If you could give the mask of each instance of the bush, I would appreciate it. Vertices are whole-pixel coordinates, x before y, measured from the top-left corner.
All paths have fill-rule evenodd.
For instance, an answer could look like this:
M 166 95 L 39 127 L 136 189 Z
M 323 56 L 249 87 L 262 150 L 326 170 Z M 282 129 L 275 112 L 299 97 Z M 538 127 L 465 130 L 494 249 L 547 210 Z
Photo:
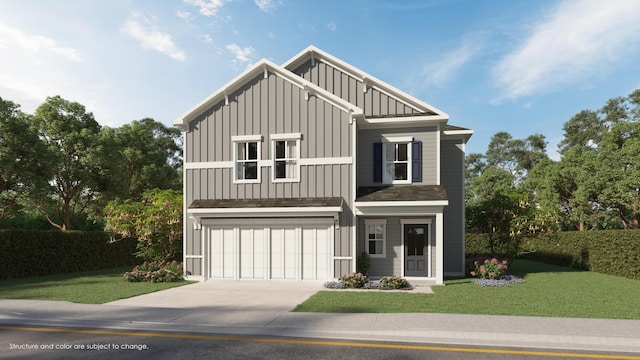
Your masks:
M 109 235 L 104 232 L 57 231 L 0 230 L 0 280 L 32 277 L 74 272 L 98 270 L 127 266 L 132 266 L 139 262 L 134 255 L 137 241 L 133 239 L 123 239 L 116 242 L 110 242 Z
M 366 286 L 369 282 L 369 278 L 361 273 L 353 273 L 351 274 L 344 275 L 338 279 L 347 288 L 362 288 Z
M 412 287 L 409 282 L 405 279 L 395 275 L 391 276 L 387 276 L 383 277 L 380 281 L 380 287 L 383 289 L 411 289 Z
M 363 252 L 356 260 L 356 265 L 358 272 L 362 273 L 366 275 L 368 273 L 370 266 L 370 256 L 367 252 Z
M 143 282 L 143 281 L 155 283 L 162 282 L 175 282 L 184 280 L 183 273 L 183 268 L 182 264 L 175 261 L 169 262 L 159 261 L 151 262 L 147 262 L 137 266 L 130 272 L 125 273 L 123 277 L 126 281 L 133 282 Z
M 473 265 L 474 269 L 470 273 L 471 276 L 483 279 L 499 280 L 503 278 L 506 274 L 508 267 L 508 260 L 500 260 L 499 258 L 495 257 L 488 258 L 484 257 L 476 257 L 473 261 Z
M 591 271 L 634 279 L 640 279 L 640 230 L 599 230 L 589 232 L 569 231 L 549 233 L 541 233 L 525 237 L 522 241 L 519 256 L 526 259 Z M 466 249 L 467 255 L 489 253 L 485 235 L 467 233 L 466 238 Z

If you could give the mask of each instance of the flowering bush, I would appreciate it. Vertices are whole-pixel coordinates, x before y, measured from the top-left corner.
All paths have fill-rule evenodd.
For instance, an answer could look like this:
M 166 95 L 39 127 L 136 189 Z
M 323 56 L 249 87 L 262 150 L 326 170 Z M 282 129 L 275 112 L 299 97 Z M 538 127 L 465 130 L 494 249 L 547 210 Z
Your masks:
M 498 280 L 503 278 L 506 274 L 508 267 L 508 260 L 501 260 L 496 257 L 491 258 L 479 258 L 473 261 L 474 270 L 470 271 L 470 275 L 482 279 L 489 279 Z
M 407 280 L 398 276 L 394 275 L 392 276 L 387 276 L 383 277 L 380 281 L 380 287 L 383 289 L 408 289 L 412 287 Z
M 342 283 L 337 281 L 328 281 L 323 284 L 323 285 L 325 288 L 332 289 L 344 289 L 345 287 L 346 286 Z
M 369 278 L 361 273 L 354 273 L 348 274 L 343 276 L 338 279 L 345 287 L 350 288 L 362 288 L 366 286 L 369 282 Z
M 137 266 L 130 272 L 125 273 L 123 277 L 126 281 L 133 282 L 141 282 L 143 281 L 155 283 L 160 282 L 169 282 L 180 281 L 184 279 L 183 274 L 183 268 L 182 263 L 179 263 L 175 261 L 169 262 L 160 261 L 146 262 Z

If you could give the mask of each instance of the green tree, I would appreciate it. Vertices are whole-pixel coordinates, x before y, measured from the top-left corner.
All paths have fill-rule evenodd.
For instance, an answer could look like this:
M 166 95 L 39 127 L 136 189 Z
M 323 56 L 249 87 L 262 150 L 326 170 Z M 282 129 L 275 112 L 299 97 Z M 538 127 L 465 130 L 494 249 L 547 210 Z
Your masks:
M 33 119 L 40 138 L 44 143 L 49 161 L 47 170 L 50 175 L 48 184 L 31 195 L 30 203 L 42 212 L 51 225 L 63 231 L 71 229 L 78 218 L 96 213 L 100 206 L 100 200 L 104 201 L 112 183 L 110 179 L 116 175 L 112 145 L 107 134 L 101 133 L 101 127 L 91 113 L 86 112 L 85 107 L 79 103 L 66 100 L 58 96 L 48 97 L 44 103 L 36 109 Z
M 46 179 L 43 175 L 43 166 L 47 161 L 43 145 L 33 128 L 29 126 L 29 116 L 20 111 L 20 106 L 10 101 L 0 98 L 0 220 L 13 216 L 21 210 L 20 199 L 35 186 L 46 184 Z
M 122 157 L 121 162 L 126 179 L 127 196 L 139 199 L 144 191 L 156 188 L 163 189 L 181 189 L 180 167 L 182 166 L 181 153 L 181 134 L 178 128 L 168 128 L 162 124 L 148 117 L 139 121 L 135 120 L 114 130 L 114 136 Z
M 105 208 L 104 213 L 107 223 L 106 230 L 124 237 L 133 237 L 139 240 L 136 255 L 147 261 L 169 260 L 175 257 L 182 249 L 183 224 L 182 217 L 182 192 L 175 190 L 165 190 L 155 189 L 144 192 L 141 202 L 129 199 L 110 201 Z

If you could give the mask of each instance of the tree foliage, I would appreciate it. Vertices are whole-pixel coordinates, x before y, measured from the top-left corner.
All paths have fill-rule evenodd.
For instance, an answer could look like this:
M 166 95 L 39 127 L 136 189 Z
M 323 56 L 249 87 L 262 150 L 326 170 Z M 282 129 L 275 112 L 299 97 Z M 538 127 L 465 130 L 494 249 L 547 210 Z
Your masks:
M 132 237 L 138 239 L 137 256 L 142 258 L 146 261 L 164 261 L 172 259 L 181 251 L 183 230 L 182 222 L 182 192 L 175 190 L 163 190 L 155 189 L 144 192 L 140 201 L 130 199 L 122 200 L 114 200 L 108 203 L 105 209 L 105 217 L 107 221 L 107 230 L 113 233 L 126 238 Z

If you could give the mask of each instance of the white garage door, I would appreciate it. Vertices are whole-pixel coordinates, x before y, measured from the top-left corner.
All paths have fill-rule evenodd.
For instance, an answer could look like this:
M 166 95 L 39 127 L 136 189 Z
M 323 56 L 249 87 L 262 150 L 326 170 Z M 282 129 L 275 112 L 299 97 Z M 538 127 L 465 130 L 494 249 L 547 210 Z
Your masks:
M 298 280 L 325 280 L 331 277 L 330 268 L 331 240 L 331 226 L 327 225 L 319 226 L 308 226 L 235 227 L 210 228 L 209 232 L 210 246 L 210 256 L 209 277 L 213 279 L 259 279 Z

